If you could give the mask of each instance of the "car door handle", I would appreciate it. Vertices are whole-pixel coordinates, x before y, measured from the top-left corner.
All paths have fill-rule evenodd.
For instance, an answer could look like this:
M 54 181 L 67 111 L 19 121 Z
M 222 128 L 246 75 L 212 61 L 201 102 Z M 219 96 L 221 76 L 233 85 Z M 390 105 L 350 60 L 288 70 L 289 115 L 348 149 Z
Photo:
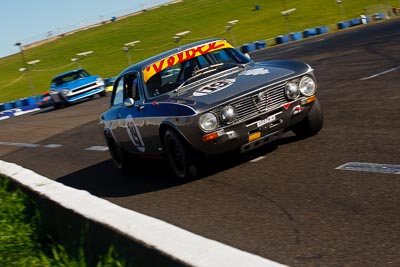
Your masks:
M 143 111 L 145 108 L 145 106 L 143 105 L 136 105 L 137 110 L 139 111 Z

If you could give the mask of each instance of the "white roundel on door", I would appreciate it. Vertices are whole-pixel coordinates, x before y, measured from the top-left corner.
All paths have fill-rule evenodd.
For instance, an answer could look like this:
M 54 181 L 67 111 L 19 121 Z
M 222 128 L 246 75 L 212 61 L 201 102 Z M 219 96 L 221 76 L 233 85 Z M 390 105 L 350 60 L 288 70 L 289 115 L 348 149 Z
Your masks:
M 134 145 L 140 152 L 144 152 L 145 150 L 145 146 L 143 141 L 139 130 L 132 116 L 130 115 L 128 115 L 125 120 L 126 128 L 130 139 Z

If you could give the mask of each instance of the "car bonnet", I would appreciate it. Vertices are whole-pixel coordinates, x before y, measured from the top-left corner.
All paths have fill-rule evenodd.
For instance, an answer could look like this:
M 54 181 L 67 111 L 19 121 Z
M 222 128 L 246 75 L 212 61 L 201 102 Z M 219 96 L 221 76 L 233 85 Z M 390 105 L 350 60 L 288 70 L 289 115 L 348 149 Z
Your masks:
M 280 81 L 289 77 L 295 73 L 295 71 L 285 68 L 275 66 L 271 66 L 265 63 L 257 63 L 252 66 L 242 71 L 229 75 L 225 75 L 213 78 L 212 80 L 203 79 L 199 85 L 195 86 L 188 85 L 187 89 L 183 88 L 181 92 L 171 98 L 176 101 L 181 100 L 190 100 L 203 105 L 212 105 L 224 102 L 230 99 L 235 98 L 265 86 Z

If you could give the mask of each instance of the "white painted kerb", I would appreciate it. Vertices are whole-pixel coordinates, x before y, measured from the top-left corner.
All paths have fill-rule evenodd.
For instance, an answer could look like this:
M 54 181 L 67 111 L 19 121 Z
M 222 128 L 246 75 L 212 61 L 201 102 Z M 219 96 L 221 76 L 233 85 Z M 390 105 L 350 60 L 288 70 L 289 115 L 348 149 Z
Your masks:
M 158 250 L 189 265 L 196 267 L 232 267 L 236 266 L 245 267 L 270 267 L 285 266 L 280 264 L 258 256 L 200 236 L 162 221 L 119 206 L 105 200 L 92 195 L 86 191 L 72 188 L 37 174 L 18 165 L 0 160 L 0 173 L 11 178 L 35 192 L 57 203 L 61 206 L 71 210 L 93 221 L 100 223 Z

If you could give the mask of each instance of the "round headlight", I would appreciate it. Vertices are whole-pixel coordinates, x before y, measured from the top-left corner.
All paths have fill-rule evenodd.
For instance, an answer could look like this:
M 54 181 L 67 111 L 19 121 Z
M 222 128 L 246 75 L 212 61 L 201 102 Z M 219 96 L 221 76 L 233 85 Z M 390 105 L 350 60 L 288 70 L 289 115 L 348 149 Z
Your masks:
M 104 85 L 104 80 L 102 78 L 98 77 L 96 80 L 97 85 Z
M 70 91 L 71 90 L 66 89 L 62 89 L 61 92 L 61 93 L 65 95 L 69 95 Z
M 228 105 L 230 106 L 225 106 L 221 111 L 221 120 L 226 123 L 230 123 L 234 121 L 236 118 L 236 112 L 234 108 L 235 107 Z
M 310 96 L 314 94 L 316 90 L 316 84 L 314 80 L 310 77 L 308 76 L 306 76 L 301 79 L 299 84 L 299 88 L 302 94 L 306 96 Z
M 212 131 L 216 129 L 218 125 L 218 120 L 216 116 L 212 113 L 206 113 L 202 115 L 201 115 L 199 119 L 199 125 L 202 130 L 206 132 Z
M 290 99 L 294 99 L 298 97 L 300 93 L 299 88 L 296 83 L 292 82 L 288 82 L 285 87 L 285 93 L 289 100 Z

